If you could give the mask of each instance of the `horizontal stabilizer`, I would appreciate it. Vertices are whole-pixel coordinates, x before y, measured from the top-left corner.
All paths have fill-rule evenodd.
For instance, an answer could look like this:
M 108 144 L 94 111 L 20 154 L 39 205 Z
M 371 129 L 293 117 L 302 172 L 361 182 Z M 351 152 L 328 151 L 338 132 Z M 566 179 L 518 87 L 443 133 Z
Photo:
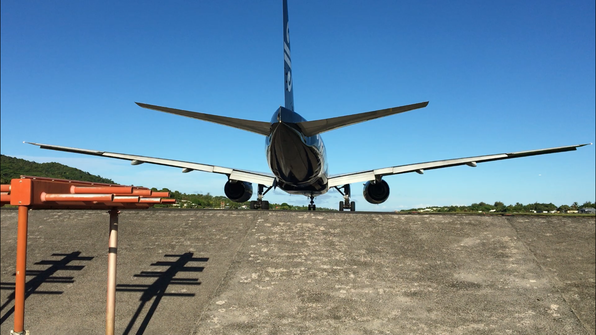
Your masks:
M 208 114 L 183 110 L 147 104 L 136 102 L 137 105 L 141 107 L 158 111 L 174 114 L 207 121 L 232 127 L 248 131 L 267 136 L 270 134 L 270 123 L 266 122 L 247 120 Z
M 428 105 L 428 101 L 420 103 L 385 109 L 349 115 L 326 119 L 317 120 L 300 122 L 298 124 L 302 129 L 304 134 L 307 136 L 313 136 L 333 129 L 370 120 L 395 114 L 401 113 L 420 108 L 424 108 Z

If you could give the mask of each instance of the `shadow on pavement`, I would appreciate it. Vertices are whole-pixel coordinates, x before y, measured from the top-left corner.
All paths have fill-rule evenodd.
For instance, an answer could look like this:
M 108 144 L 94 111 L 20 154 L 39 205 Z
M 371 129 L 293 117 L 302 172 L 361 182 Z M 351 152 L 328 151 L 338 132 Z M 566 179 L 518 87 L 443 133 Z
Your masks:
M 197 278 L 173 278 L 180 272 L 202 272 L 205 267 L 185 266 L 190 262 L 207 262 L 209 258 L 194 258 L 193 253 L 189 252 L 179 255 L 174 255 L 168 254 L 163 257 L 179 258 L 174 261 L 159 261 L 151 264 L 151 266 L 167 266 L 168 268 L 164 271 L 143 271 L 139 274 L 134 275 L 134 277 L 147 278 L 156 278 L 152 284 L 118 284 L 116 290 L 122 292 L 142 292 L 140 299 L 141 302 L 123 334 L 129 334 L 134 326 L 146 305 L 153 299 L 153 300 L 136 334 L 143 334 L 146 329 L 158 306 L 164 296 L 177 297 L 194 297 L 195 293 L 165 293 L 169 285 L 199 285 L 201 284 Z
M 74 283 L 74 277 L 70 276 L 53 276 L 59 271 L 65 270 L 68 271 L 81 271 L 85 266 L 68 264 L 73 261 L 90 261 L 95 257 L 80 257 L 81 252 L 78 251 L 67 254 L 55 253 L 51 256 L 62 256 L 63 258 L 59 260 L 45 260 L 35 263 L 35 265 L 50 265 L 46 270 L 26 270 L 26 276 L 34 276 L 30 280 L 26 282 L 25 291 L 25 300 L 32 294 L 60 295 L 64 291 L 42 291 L 37 289 L 44 283 Z M 0 308 L 0 312 L 13 303 L 15 299 L 15 282 L 7 283 L 3 281 L 0 285 L 0 289 L 14 291 L 7 298 Z M 0 318 L 0 324 L 7 320 L 14 312 L 14 305 Z

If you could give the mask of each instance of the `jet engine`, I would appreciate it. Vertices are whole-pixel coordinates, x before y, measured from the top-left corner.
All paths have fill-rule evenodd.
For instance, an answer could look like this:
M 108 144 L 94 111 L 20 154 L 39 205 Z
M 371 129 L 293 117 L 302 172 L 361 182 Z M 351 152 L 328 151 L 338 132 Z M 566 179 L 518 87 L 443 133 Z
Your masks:
M 253 192 L 253 188 L 251 183 L 238 181 L 234 181 L 228 180 L 225 185 L 224 188 L 225 195 L 232 201 L 237 202 L 243 202 L 248 201 L 251 197 Z
M 364 198 L 370 203 L 375 204 L 379 204 L 385 202 L 389 196 L 390 192 L 390 189 L 388 185 L 383 179 L 379 181 L 368 181 L 365 185 L 364 183 L 363 194 Z

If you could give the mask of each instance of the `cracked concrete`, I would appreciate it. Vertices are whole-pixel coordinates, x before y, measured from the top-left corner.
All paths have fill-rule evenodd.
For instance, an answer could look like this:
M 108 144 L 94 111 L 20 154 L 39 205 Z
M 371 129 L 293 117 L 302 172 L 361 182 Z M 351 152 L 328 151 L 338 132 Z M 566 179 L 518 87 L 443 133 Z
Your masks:
M 401 215 L 386 213 L 336 213 L 167 210 L 125 211 L 120 215 L 116 333 L 239 334 L 594 334 L 595 217 L 580 218 L 531 216 Z M 34 334 L 49 334 L 73 331 L 89 334 L 104 333 L 108 215 L 101 211 L 32 211 L 30 216 L 28 268 L 40 276 L 52 261 L 74 252 L 92 260 L 74 260 L 47 278 L 26 300 L 26 327 Z M 16 242 L 16 211 L 3 209 L 1 226 L 2 314 L 1 333 L 8 333 L 12 326 L 9 284 L 13 281 Z M 174 261 L 191 252 L 193 260 L 172 270 Z M 68 283 L 49 279 L 54 277 L 72 277 Z M 164 280 L 165 270 L 174 275 Z

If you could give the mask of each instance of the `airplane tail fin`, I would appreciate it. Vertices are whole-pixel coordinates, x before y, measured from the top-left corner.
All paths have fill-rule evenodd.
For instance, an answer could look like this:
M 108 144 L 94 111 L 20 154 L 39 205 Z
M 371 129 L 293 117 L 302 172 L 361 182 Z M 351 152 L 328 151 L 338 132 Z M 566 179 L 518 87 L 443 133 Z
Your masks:
M 283 0 L 283 34 L 284 62 L 284 66 L 285 90 L 285 108 L 294 111 L 293 87 L 293 83 L 291 65 L 290 40 L 288 18 L 288 11 L 287 0 Z
M 386 109 L 355 114 L 320 120 L 306 121 L 297 123 L 301 128 L 306 136 L 313 136 L 327 131 L 345 126 L 370 120 L 395 114 L 401 113 L 420 108 L 424 108 L 428 105 L 428 101 L 425 102 L 408 105 Z

